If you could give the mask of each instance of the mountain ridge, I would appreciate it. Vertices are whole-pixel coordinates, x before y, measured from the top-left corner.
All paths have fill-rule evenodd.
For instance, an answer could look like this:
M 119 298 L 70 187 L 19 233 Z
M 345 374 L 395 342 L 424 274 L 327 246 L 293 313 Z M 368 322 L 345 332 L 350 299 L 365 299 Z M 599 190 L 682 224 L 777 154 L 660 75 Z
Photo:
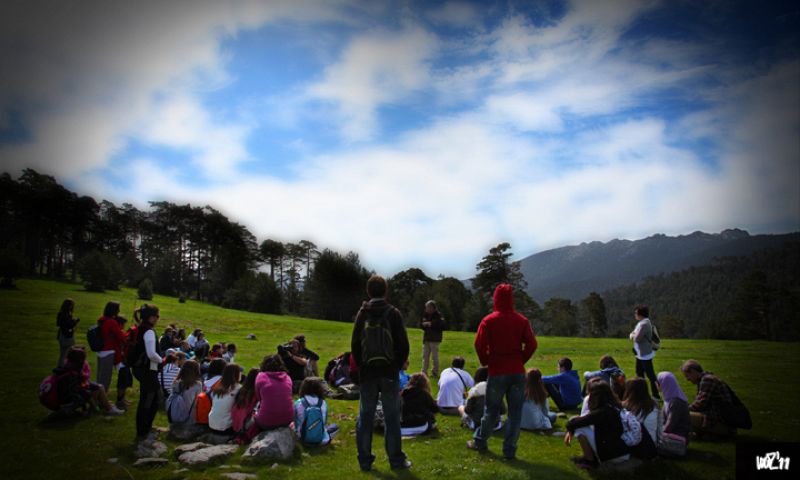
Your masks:
M 637 282 L 649 276 L 679 271 L 695 266 L 707 265 L 717 257 L 748 255 L 756 251 L 781 245 L 786 242 L 800 240 L 800 232 L 750 235 L 746 230 L 732 228 L 716 233 L 697 231 L 684 235 L 673 236 L 657 233 L 639 240 L 615 239 L 606 242 L 594 241 L 547 250 L 531 255 L 520 260 L 521 270 L 528 284 L 527 292 L 539 303 L 553 297 L 567 298 L 575 301 L 580 300 L 593 291 L 598 293 L 621 286 Z

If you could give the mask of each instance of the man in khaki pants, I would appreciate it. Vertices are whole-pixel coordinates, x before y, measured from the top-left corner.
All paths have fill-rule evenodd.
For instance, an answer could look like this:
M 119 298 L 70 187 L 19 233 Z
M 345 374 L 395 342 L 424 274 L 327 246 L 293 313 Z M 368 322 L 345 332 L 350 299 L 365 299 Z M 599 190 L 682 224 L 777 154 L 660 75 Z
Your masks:
M 439 346 L 442 341 L 442 332 L 445 327 L 445 323 L 433 300 L 429 300 L 425 305 L 425 311 L 420 326 L 423 330 L 423 363 L 422 372 L 427 375 L 430 364 L 430 357 L 433 356 L 433 368 L 431 372 L 431 376 L 438 376 L 439 372 L 439 359 L 438 350 Z

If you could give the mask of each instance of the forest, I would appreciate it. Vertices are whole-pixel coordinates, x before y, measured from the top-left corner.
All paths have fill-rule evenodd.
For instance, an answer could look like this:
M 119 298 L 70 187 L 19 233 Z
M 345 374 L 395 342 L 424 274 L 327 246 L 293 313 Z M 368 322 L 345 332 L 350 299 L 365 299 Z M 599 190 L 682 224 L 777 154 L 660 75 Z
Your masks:
M 166 201 L 153 201 L 145 211 L 127 203 L 120 205 L 71 192 L 52 177 L 27 168 L 16 180 L 7 173 L 0 174 L 0 287 L 13 288 L 15 278 L 26 276 L 79 281 L 90 291 L 118 290 L 121 286 L 136 288 L 142 301 L 151 298 L 154 292 L 252 312 L 275 313 L 350 322 L 365 298 L 364 285 L 372 271 L 362 264 L 356 252 L 342 253 L 318 246 L 309 240 L 282 242 L 275 238 L 257 239 L 246 226 L 238 224 L 210 206 L 177 205 Z M 714 264 L 656 277 L 601 293 L 593 292 L 576 302 L 563 298 L 551 298 L 540 305 L 525 292 L 527 284 L 508 242 L 495 246 L 476 264 L 474 276 L 467 282 L 448 276 L 431 277 L 418 268 L 408 268 L 389 277 L 389 300 L 401 310 L 408 326 L 418 326 L 426 300 L 435 300 L 450 330 L 475 331 L 481 319 L 493 309 L 491 295 L 496 284 L 506 282 L 515 286 L 515 307 L 529 318 L 537 334 L 563 336 L 626 336 L 633 324 L 632 309 L 637 303 L 649 303 L 654 321 L 663 337 L 797 340 L 800 299 L 798 244 L 787 244 L 782 249 L 762 251 L 750 256 L 717 259 Z

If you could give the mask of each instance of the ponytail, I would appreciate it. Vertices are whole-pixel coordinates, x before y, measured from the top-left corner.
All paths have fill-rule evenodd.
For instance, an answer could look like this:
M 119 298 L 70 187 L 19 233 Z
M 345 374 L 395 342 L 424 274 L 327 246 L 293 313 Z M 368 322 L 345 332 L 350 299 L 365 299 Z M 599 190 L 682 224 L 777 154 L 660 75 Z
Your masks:
M 135 322 L 140 325 L 145 329 L 153 328 L 153 324 L 148 321 L 146 325 L 142 322 L 154 316 L 159 316 L 159 309 L 155 305 L 149 304 L 144 304 L 134 311 L 133 317 Z

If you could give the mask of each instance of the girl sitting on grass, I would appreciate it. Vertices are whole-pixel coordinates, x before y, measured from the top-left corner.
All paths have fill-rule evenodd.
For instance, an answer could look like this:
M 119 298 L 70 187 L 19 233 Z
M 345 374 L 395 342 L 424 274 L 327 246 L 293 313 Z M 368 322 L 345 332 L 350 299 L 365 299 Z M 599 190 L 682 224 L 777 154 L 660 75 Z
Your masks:
M 328 445 L 338 432 L 340 428 L 335 424 L 327 425 L 328 405 L 324 399 L 325 387 L 321 378 L 315 377 L 309 377 L 303 380 L 299 390 L 299 398 L 294 404 L 294 419 L 295 431 L 303 443 L 307 445 Z
M 533 368 L 528 370 L 526 378 L 525 400 L 522 407 L 521 428 L 527 430 L 550 430 L 555 419 L 556 415 L 549 412 L 549 408 L 548 395 L 542 380 L 542 375 L 539 369 Z
M 209 415 L 209 427 L 212 433 L 232 436 L 235 432 L 232 426 L 232 410 L 236 395 L 241 387 L 239 383 L 241 374 L 241 370 L 239 366 L 235 364 L 229 364 L 225 366 L 220 382 L 215 385 L 211 390 L 210 394 L 213 401 Z
M 257 402 L 255 388 L 255 383 L 259 370 L 251 367 L 241 387 L 238 391 L 235 397 L 231 412 L 232 427 L 234 431 L 238 433 L 237 443 L 243 442 L 245 433 L 253 422 L 253 415 Z
M 656 445 L 658 433 L 661 431 L 661 418 L 657 402 L 650 396 L 646 380 L 642 378 L 636 377 L 626 382 L 626 389 L 622 404 L 624 408 L 634 414 L 639 421 L 646 429 L 654 443 Z
M 100 409 L 107 415 L 116 416 L 125 413 L 109 402 L 106 392 L 103 386 L 95 382 L 90 381 L 90 368 L 86 358 L 86 351 L 82 345 L 74 345 L 68 349 L 63 365 L 53 371 L 58 375 L 70 372 L 72 374 L 63 376 L 57 385 L 60 404 L 70 404 L 77 406 L 89 404 L 94 408 Z
M 688 444 L 690 428 L 690 416 L 687 397 L 679 385 L 675 376 L 670 372 L 664 371 L 657 374 L 657 384 L 664 402 L 663 411 L 664 425 L 657 443 L 659 454 L 681 457 L 685 455 Z
M 414 435 L 426 433 L 435 428 L 435 414 L 440 412 L 436 402 L 432 397 L 430 383 L 427 376 L 421 372 L 410 375 L 406 386 L 401 393 L 402 404 L 401 423 L 401 435 Z
M 623 428 L 619 412 L 621 408 L 619 401 L 608 383 L 602 380 L 591 380 L 588 385 L 589 398 L 588 403 L 589 412 L 585 415 L 571 418 L 566 426 L 567 432 L 564 440 L 566 445 L 570 446 L 572 439 L 577 437 L 583 453 L 582 457 L 573 457 L 573 461 L 581 468 L 590 468 L 595 466 L 601 461 L 616 463 L 630 459 L 629 449 L 622 439 Z
M 179 373 L 174 382 L 171 397 L 177 395 L 183 397 L 183 403 L 188 410 L 187 418 L 172 418 L 170 427 L 191 426 L 195 426 L 195 409 L 196 407 L 195 400 L 198 394 L 202 392 L 202 384 L 199 364 L 193 360 L 187 360 L 181 368 Z M 169 398 L 167 402 L 169 405 Z

